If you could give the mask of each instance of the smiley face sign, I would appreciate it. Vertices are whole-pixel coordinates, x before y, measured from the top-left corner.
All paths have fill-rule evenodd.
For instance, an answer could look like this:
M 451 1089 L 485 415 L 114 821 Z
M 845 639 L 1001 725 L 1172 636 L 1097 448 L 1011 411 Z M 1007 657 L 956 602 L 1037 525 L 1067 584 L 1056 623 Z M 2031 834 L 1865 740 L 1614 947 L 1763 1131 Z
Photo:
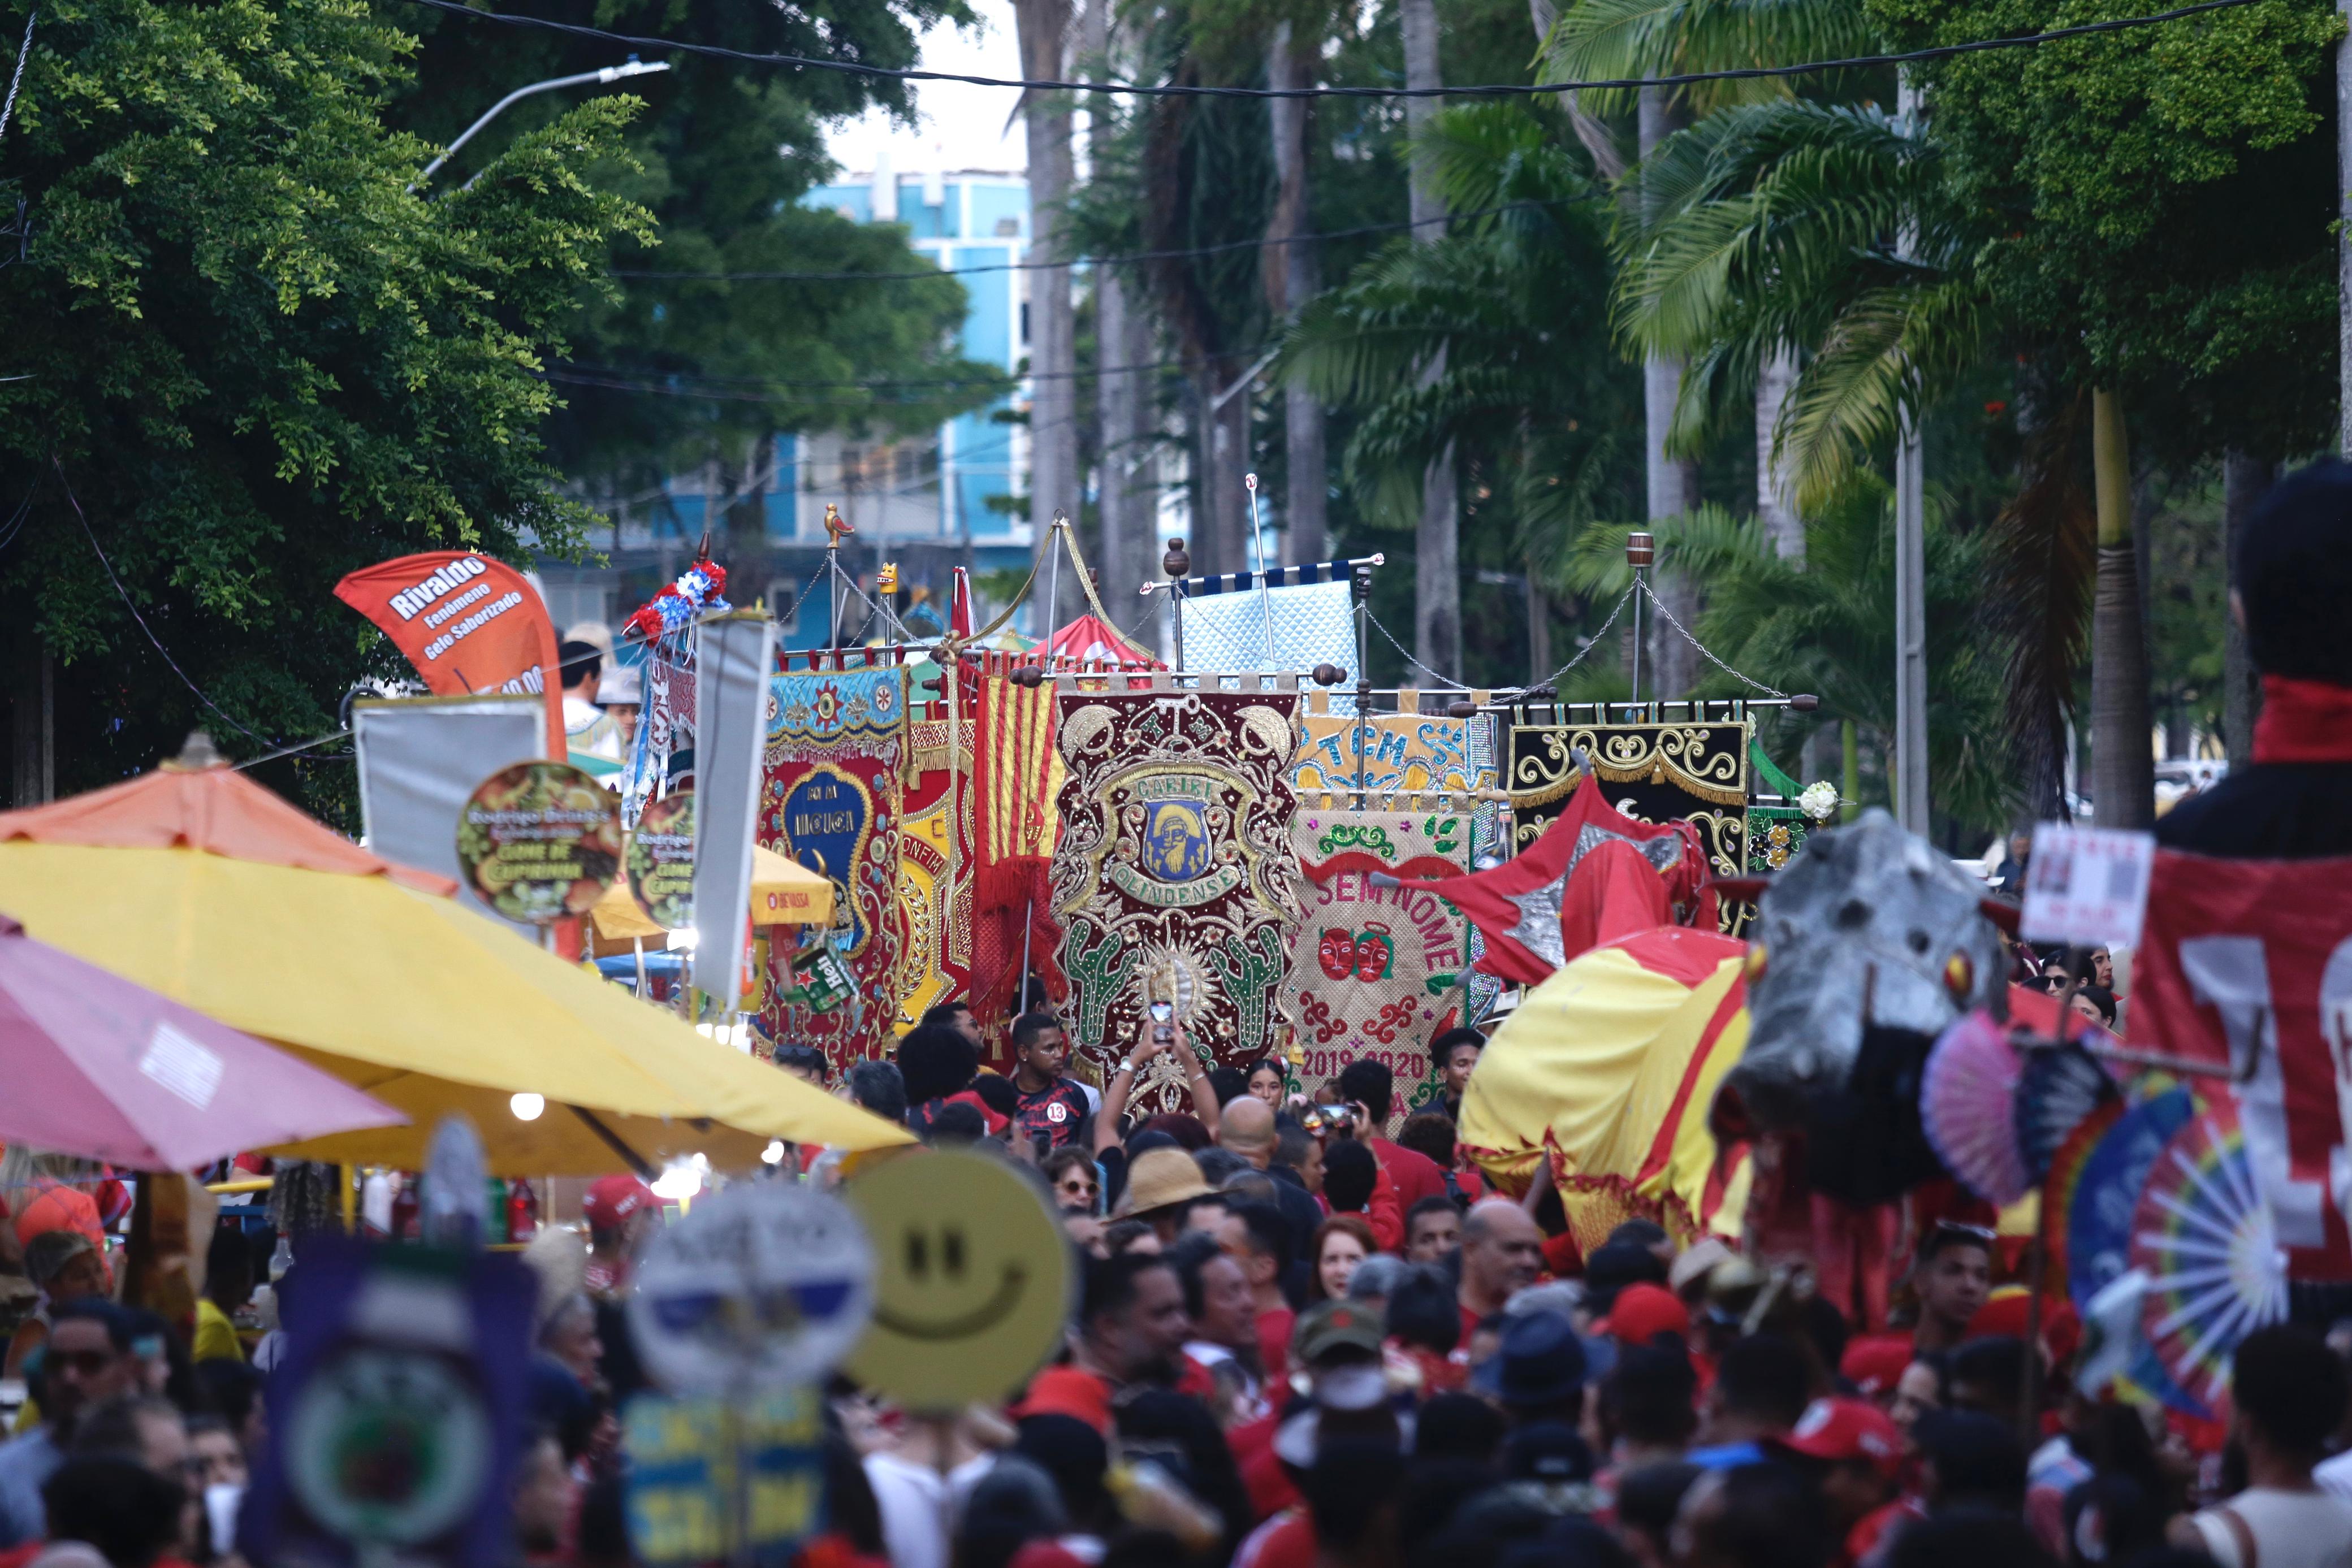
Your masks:
M 876 1258 L 872 1322 L 845 1365 L 856 1380 L 917 1411 L 954 1411 L 976 1401 L 1001 1399 L 1024 1385 L 1061 1341 L 1074 1288 L 1067 1243 L 1041 1196 L 1002 1161 L 969 1153 L 935 1150 L 891 1157 L 849 1181 L 842 1190 L 863 1220 Z

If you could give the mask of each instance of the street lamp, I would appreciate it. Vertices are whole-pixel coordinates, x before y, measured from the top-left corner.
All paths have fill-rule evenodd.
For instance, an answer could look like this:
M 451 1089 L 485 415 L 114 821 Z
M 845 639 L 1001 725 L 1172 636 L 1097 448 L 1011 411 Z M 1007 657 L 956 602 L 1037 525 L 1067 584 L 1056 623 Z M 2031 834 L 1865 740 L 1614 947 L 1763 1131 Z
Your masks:
M 607 85 L 621 78 L 668 71 L 670 65 L 666 61 L 645 64 L 633 56 L 623 65 L 538 81 L 508 93 L 450 143 L 442 154 L 434 159 L 407 188 L 407 193 L 415 193 L 464 145 L 507 108 L 524 98 L 547 91 L 592 83 Z

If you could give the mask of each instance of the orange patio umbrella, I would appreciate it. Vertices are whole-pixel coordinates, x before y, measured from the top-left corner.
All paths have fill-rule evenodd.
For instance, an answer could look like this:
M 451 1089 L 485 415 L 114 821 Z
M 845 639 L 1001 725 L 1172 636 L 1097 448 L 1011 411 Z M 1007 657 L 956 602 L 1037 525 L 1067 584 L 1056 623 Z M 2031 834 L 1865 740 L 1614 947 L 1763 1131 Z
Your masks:
M 439 1115 L 460 1111 L 476 1122 L 494 1172 L 593 1175 L 699 1152 L 721 1166 L 753 1164 L 772 1138 L 860 1149 L 908 1141 L 901 1130 L 698 1031 L 458 904 L 447 879 L 390 862 L 352 843 L 222 763 L 200 736 L 182 758 L 119 786 L 0 817 L 0 904 L 32 935 L 232 1027 L 281 1044 L 407 1115 L 409 1125 L 313 1138 L 281 1150 L 320 1160 L 417 1167 Z

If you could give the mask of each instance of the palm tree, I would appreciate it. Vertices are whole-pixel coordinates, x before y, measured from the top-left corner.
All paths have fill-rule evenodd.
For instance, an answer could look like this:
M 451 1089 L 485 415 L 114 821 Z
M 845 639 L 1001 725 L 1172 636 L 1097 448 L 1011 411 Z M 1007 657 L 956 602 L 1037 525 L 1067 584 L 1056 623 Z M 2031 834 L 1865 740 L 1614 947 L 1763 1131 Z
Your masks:
M 1582 0 L 1559 16 L 1544 43 L 1544 80 L 1620 79 L 1724 69 L 1869 52 L 1877 37 L 1859 7 L 1838 0 Z M 1798 344 L 1784 342 L 1760 359 L 1753 381 L 1758 450 L 1758 515 L 1783 555 L 1802 559 L 1805 536 L 1787 476 L 1773 458 L 1773 435 L 1795 371 Z M 1654 385 L 1648 401 L 1652 517 L 1680 510 L 1676 498 L 1695 497 L 1689 443 L 1674 439 L 1673 412 L 1685 366 L 1675 350 L 1644 344 L 1644 376 Z M 1643 89 L 1638 105 L 1638 145 L 1643 169 L 1678 125 L 1730 106 L 1784 97 L 1790 89 L 1783 79 L 1765 78 L 1693 85 L 1680 89 Z M 1655 220 L 1660 200 L 1643 168 L 1630 175 L 1640 194 L 1633 206 L 1644 226 Z M 1580 92 L 1576 109 L 1605 113 L 1626 108 L 1627 92 Z
M 1417 659 L 1425 667 L 1449 679 L 1459 675 L 1462 648 L 1459 567 L 1459 509 L 1455 444 L 1450 438 L 1431 454 L 1424 470 L 1416 549 L 1415 643 Z M 1435 0 L 1401 0 L 1400 9 L 1407 89 L 1423 91 L 1443 85 Z M 1437 183 L 1416 163 L 1408 192 L 1412 242 L 1428 247 L 1443 243 L 1445 203 Z M 1440 109 L 1436 98 L 1418 97 L 1405 100 L 1410 136 L 1419 142 L 1433 132 Z M 1416 373 L 1424 390 L 1433 389 L 1445 376 L 1448 344 L 1442 337 L 1431 345 Z
M 1790 386 L 1772 444 L 1801 511 L 1820 504 L 1876 448 L 1892 442 L 1905 415 L 1916 419 L 1984 357 L 1991 326 L 1986 294 L 1968 265 L 1979 235 L 1946 201 L 1937 147 L 1923 131 L 1875 109 L 1791 100 L 1735 108 L 1712 116 L 1661 151 L 1648 169 L 1657 215 L 1621 241 L 1626 258 L 1617 291 L 1620 331 L 1642 349 L 1689 356 L 1675 417 L 1676 444 L 1696 444 L 1729 424 L 1765 363 L 1794 344 L 1811 350 Z
M 1518 105 L 1483 104 L 1445 110 L 1414 147 L 1418 172 L 1450 206 L 1488 214 L 1457 221 L 1439 244 L 1398 240 L 1302 312 L 1288 336 L 1279 372 L 1353 415 L 1341 470 L 1368 515 L 1393 528 L 1419 526 L 1432 463 L 1451 449 L 1506 523 L 1510 549 L 1541 587 L 1545 560 L 1596 507 L 1591 498 L 1612 449 L 1605 432 L 1631 395 L 1607 350 L 1605 198 L 1542 121 Z M 1530 604 L 1531 641 L 1549 609 Z
M 1035 377 L 1032 402 L 1030 502 L 1032 526 L 1042 537 L 1056 511 L 1080 511 L 1077 468 L 1076 322 L 1069 269 L 1053 267 L 1032 274 L 1031 362 Z M 1065 212 L 1075 179 L 1072 104 L 1064 96 L 1033 92 L 1024 97 L 1034 234 L 1030 256 L 1038 260 L 1066 260 L 1069 255 Z M 1073 15 L 1071 0 L 1015 0 L 1014 12 L 1023 73 L 1034 80 L 1063 80 Z

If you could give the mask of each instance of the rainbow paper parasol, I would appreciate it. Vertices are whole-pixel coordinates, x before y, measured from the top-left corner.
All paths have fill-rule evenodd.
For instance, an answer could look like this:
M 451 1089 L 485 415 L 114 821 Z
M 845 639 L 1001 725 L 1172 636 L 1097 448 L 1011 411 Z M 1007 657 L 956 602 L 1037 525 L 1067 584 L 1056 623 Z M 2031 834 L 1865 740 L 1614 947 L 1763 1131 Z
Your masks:
M 2138 1198 L 2157 1161 L 2176 1133 L 2193 1118 L 2200 1105 L 2190 1090 L 2176 1086 L 2128 1105 L 2082 1157 L 2077 1171 L 2069 1177 L 2071 1194 L 2065 1206 L 2063 1258 L 2072 1300 L 2086 1323 L 2092 1321 L 2094 1299 L 2131 1268 L 2131 1239 Z M 2179 1387 L 2143 1338 L 2125 1375 L 2126 1380 L 2168 1406 L 2201 1417 L 2211 1415 L 2209 1407 Z
M 2032 1188 L 2032 1178 L 2018 1142 L 2014 1103 L 2022 1065 L 2004 1027 L 1980 1009 L 1965 1016 L 1944 1031 L 1929 1052 L 1922 1082 L 1920 1105 L 1926 1136 L 1947 1167 L 1978 1196 L 2001 1207 L 2016 1202 Z
M 2044 1180 L 2042 1210 L 2044 1238 L 2050 1257 L 2063 1266 L 2069 1256 L 2069 1217 L 2092 1154 L 2127 1109 L 2119 1097 L 2098 1105 L 2076 1125 L 2053 1154 Z
M 2180 1388 L 2210 1407 L 2228 1390 L 2231 1356 L 2245 1334 L 2287 1316 L 2286 1253 L 2280 1244 L 2274 1221 L 2253 1177 L 2235 1103 L 2218 1094 L 2173 1135 L 2151 1167 L 2131 1228 L 2130 1263 L 2149 1277 L 2141 1322 L 2153 1352 Z
M 2031 1178 L 2039 1182 L 2050 1175 L 2055 1155 L 2079 1124 L 2101 1105 L 2119 1101 L 2119 1090 L 2103 1065 L 2078 1044 L 2068 1042 L 2057 1045 L 2032 1047 L 2023 1051 L 2014 1113 L 2016 1139 Z

